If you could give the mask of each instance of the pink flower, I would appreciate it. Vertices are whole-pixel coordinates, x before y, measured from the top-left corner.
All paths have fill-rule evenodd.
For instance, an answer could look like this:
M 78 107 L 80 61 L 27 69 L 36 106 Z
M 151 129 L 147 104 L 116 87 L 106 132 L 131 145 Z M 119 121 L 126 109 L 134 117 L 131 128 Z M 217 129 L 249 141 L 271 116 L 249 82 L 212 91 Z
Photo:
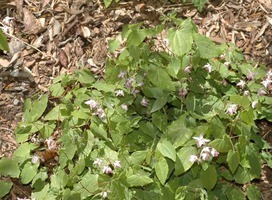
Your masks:
M 121 161 L 117 160 L 118 161 L 114 161 L 113 166 L 116 168 L 121 168 Z
M 187 93 L 188 93 L 185 89 L 181 88 L 179 90 L 179 95 L 182 97 L 186 97 Z
M 144 97 L 143 97 L 140 103 L 142 106 L 147 107 L 149 103 L 149 100 Z
M 98 108 L 100 109 L 97 109 L 97 114 L 100 119 L 105 119 L 106 117 L 106 115 L 103 109 L 102 108 Z
M 186 68 L 185 66 L 184 72 L 188 74 L 191 73 L 192 66 L 187 66 Z
M 189 158 L 189 161 L 193 163 L 197 162 L 198 164 L 200 162 L 199 158 L 195 155 L 191 155 Z
M 262 96 L 267 94 L 267 93 L 262 87 L 261 89 L 259 89 L 257 94 L 259 95 L 257 96 Z
M 102 164 L 103 160 L 98 158 L 97 157 L 93 164 L 99 166 Z
M 90 109 L 93 110 L 97 108 L 98 106 L 98 104 L 95 100 L 91 99 L 87 101 L 86 100 L 85 104 L 90 106 Z
M 122 79 L 125 78 L 125 77 L 127 73 L 126 71 L 120 71 L 119 76 L 118 74 L 118 78 Z
M 135 80 L 134 78 L 128 78 L 126 81 L 125 86 L 128 88 L 132 88 L 133 84 Z
M 261 82 L 265 88 L 269 88 L 268 87 L 272 82 L 272 80 L 268 79 L 266 79 Z
M 231 104 L 228 108 L 226 112 L 231 115 L 233 115 L 237 113 L 237 108 L 238 108 L 237 104 Z
M 203 134 L 199 134 L 201 135 L 198 137 L 193 137 L 193 140 L 194 138 L 197 144 L 197 146 L 198 148 L 202 146 L 203 144 L 204 146 L 207 142 L 211 142 L 209 141 L 211 140 L 203 138 Z
M 220 154 L 219 153 L 216 149 L 212 148 L 211 147 L 210 155 L 211 153 L 212 157 L 216 157 Z
M 248 73 L 249 72 L 247 76 L 246 76 L 248 80 L 253 80 L 255 78 L 256 74 L 256 73 L 253 72 L 248 69 Z
M 250 95 L 250 91 L 249 90 L 245 90 L 243 94 L 245 95 L 243 96 L 249 96 Z
M 241 79 L 239 83 L 237 83 L 237 86 L 243 89 L 245 87 L 246 83 L 246 82 L 242 80 Z
M 32 159 L 32 163 L 35 164 L 39 162 L 40 158 L 39 156 L 35 155 L 34 155 Z
M 202 152 L 200 156 L 201 160 L 206 161 L 210 160 L 211 155 L 209 155 L 211 154 L 207 152 L 203 152 L 203 154 Z
M 104 166 L 102 170 L 103 173 L 106 174 L 113 174 L 113 169 L 112 171 L 111 167 L 107 166 Z
M 121 104 L 121 108 L 126 111 L 128 110 L 128 106 L 125 104 Z

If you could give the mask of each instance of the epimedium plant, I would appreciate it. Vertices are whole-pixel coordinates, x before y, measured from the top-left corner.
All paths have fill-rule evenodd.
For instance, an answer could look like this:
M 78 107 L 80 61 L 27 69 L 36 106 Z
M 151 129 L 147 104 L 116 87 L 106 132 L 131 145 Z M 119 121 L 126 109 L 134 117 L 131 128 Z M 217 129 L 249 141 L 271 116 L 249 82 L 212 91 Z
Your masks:
M 23 184 L 30 184 L 32 188 L 32 199 L 163 199 L 167 198 L 172 199 L 260 199 L 260 191 L 251 181 L 260 178 L 262 163 L 266 162 L 271 167 L 271 156 L 268 152 L 271 148 L 268 143 L 259 136 L 255 121 L 264 118 L 271 121 L 271 71 L 267 71 L 265 67 L 246 62 L 242 54 L 231 44 L 216 45 L 198 32 L 192 20 L 188 19 L 184 21 L 176 20 L 176 26 L 167 30 L 168 50 L 162 51 L 154 50 L 154 40 L 165 28 L 165 22 L 155 28 L 147 29 L 138 24 L 129 25 L 124 28 L 122 35 L 127 43 L 117 58 L 107 60 L 104 78 L 92 74 L 89 69 L 81 67 L 75 74 L 63 74 L 56 78 L 50 88 L 50 96 L 39 95 L 33 100 L 26 100 L 24 110 L 23 120 L 16 129 L 16 140 L 21 144 L 11 159 L 4 158 L 0 160 L 0 174 L 20 179 Z M 13 185 L 11 181 L 1 181 L 1 197 L 7 194 Z M 109 43 L 109 51 L 114 52 L 121 44 L 114 40 Z M 56 161 L 47 163 L 48 159 L 56 156 Z

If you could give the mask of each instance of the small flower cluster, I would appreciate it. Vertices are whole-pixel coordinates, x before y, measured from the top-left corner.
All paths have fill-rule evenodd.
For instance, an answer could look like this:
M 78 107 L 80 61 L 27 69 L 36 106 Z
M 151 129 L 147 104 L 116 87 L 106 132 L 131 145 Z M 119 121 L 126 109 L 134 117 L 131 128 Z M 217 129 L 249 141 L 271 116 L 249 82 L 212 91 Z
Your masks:
M 135 97 L 141 91 L 136 88 L 141 87 L 145 84 L 142 82 L 137 83 L 137 82 L 134 77 L 132 77 L 126 78 L 127 74 L 127 72 L 125 71 L 120 71 L 118 78 L 125 80 L 125 82 L 124 86 L 131 91 L 131 94 Z M 145 97 L 143 97 L 140 103 L 143 107 L 148 107 L 149 103 L 149 100 Z M 124 94 L 122 90 L 118 90 L 117 92 L 116 90 L 116 96 L 124 96 Z M 127 106 L 124 104 L 122 104 L 121 106 L 126 112 L 127 110 Z
M 103 173 L 106 174 L 110 174 L 108 175 L 114 174 L 114 169 L 119 168 L 123 167 L 121 165 L 121 161 L 117 160 L 112 163 L 108 163 L 102 167 L 102 163 L 104 162 L 102 159 L 98 158 L 94 161 L 93 165 L 94 164 L 96 166 L 101 168 Z
M 102 118 L 102 120 L 106 118 L 106 115 L 104 110 L 100 107 L 98 102 L 93 99 L 91 99 L 87 101 L 86 100 L 85 104 L 90 106 L 90 110 L 95 111 L 94 114 L 95 115 L 97 115 L 101 120 Z
M 194 140 L 195 138 L 196 143 L 198 148 L 202 148 L 200 147 L 204 146 L 202 149 L 199 156 L 195 155 L 191 155 L 189 158 L 189 161 L 193 163 L 197 162 L 198 164 L 202 161 L 210 161 L 213 157 L 217 157 L 219 154 L 219 152 L 215 149 L 211 147 L 207 146 L 205 146 L 210 140 L 203 137 L 203 133 L 202 135 L 201 133 L 199 137 L 193 137 Z

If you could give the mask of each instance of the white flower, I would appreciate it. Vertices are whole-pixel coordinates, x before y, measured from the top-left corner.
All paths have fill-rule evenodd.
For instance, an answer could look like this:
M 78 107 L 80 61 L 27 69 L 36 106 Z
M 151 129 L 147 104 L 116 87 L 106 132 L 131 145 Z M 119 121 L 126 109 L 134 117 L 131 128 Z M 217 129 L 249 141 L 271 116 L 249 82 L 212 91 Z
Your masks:
M 243 94 L 245 95 L 243 96 L 249 96 L 250 95 L 250 91 L 249 90 L 245 90 Z
M 132 88 L 133 84 L 135 80 L 134 78 L 128 78 L 126 81 L 125 86 L 128 88 Z
M 268 87 L 272 82 L 272 80 L 268 79 L 266 79 L 261 82 L 265 88 L 269 88 Z
M 237 82 L 237 86 L 243 89 L 245 87 L 246 83 L 245 81 L 241 80 L 240 80 L 238 84 Z
M 233 104 L 229 105 L 229 106 L 226 112 L 231 115 L 232 115 L 237 113 L 237 108 L 238 108 L 237 104 Z
M 111 167 L 107 166 L 104 166 L 102 170 L 103 173 L 106 174 L 113 174 L 113 169 L 112 171 Z
M 228 67 L 230 64 L 230 62 L 224 62 L 224 65 Z
M 98 158 L 97 157 L 93 164 L 99 166 L 102 164 L 103 160 Z
M 98 115 L 100 119 L 105 119 L 106 115 L 103 109 L 102 108 L 98 108 L 100 109 L 97 109 L 97 115 Z
M 212 69 L 212 67 L 208 62 L 207 64 L 202 67 L 208 71 L 208 73 L 211 73 Z
M 107 194 L 108 196 L 107 192 L 102 192 L 101 194 L 102 198 L 107 198 Z
M 220 154 L 219 153 L 216 149 L 212 148 L 211 147 L 210 155 L 211 153 L 212 157 L 216 157 Z
M 137 84 L 139 86 L 137 87 L 142 87 L 144 84 L 142 81 Z
M 143 97 L 140 103 L 142 106 L 147 107 L 149 103 L 149 100 L 144 97 Z
M 271 79 L 272 77 L 272 69 L 270 69 L 267 73 L 267 75 L 266 73 L 267 78 Z
M 210 153 L 211 151 L 211 147 L 206 146 L 206 147 L 203 148 L 201 152 L 202 153 L 206 152 L 204 153 Z
M 133 88 L 131 92 L 131 93 L 135 98 L 137 94 L 138 93 L 140 92 L 140 90 L 138 90 L 134 88 Z
M 202 152 L 200 156 L 201 160 L 207 161 L 210 160 L 211 155 L 209 155 L 211 154 L 207 152 L 203 152 L 203 154 Z
M 45 142 L 49 150 L 56 149 L 56 142 L 51 138 L 53 137 L 48 137 L 50 138 L 45 139 Z
M 114 161 L 113 166 L 116 168 L 121 168 L 121 161 L 117 160 L 118 161 Z
M 252 108 L 255 109 L 258 103 L 258 101 L 253 101 L 251 105 Z
M 118 78 L 122 79 L 125 78 L 126 74 L 127 74 L 126 71 L 120 71 L 119 76 L 118 74 Z
M 85 104 L 90 106 L 90 109 L 93 110 L 97 108 L 98 106 L 98 104 L 95 100 L 91 99 L 87 101 L 86 100 Z
M 247 76 L 246 76 L 248 80 L 253 80 L 255 78 L 256 74 L 256 73 L 253 72 L 248 69 L 248 73 L 249 72 Z
M 224 54 L 220 55 L 220 59 L 224 60 L 226 56 L 227 55 Z
M 200 160 L 199 159 L 196 155 L 192 155 L 189 157 L 189 161 L 193 163 L 197 162 L 198 164 Z
M 40 158 L 39 156 L 35 155 L 34 155 L 32 159 L 32 163 L 35 164 L 39 162 Z
M 179 90 L 179 94 L 181 97 L 185 97 L 187 94 L 188 93 L 185 89 L 181 88 Z
M 192 66 L 187 66 L 186 68 L 185 66 L 184 72 L 188 74 L 191 73 Z
M 116 93 L 116 97 L 120 96 L 124 97 L 124 91 L 122 90 L 116 90 L 115 93 Z
M 267 93 L 262 87 L 261 89 L 259 89 L 257 94 L 259 95 L 257 96 L 262 96 L 267 94 Z
M 202 146 L 203 144 L 204 146 L 207 142 L 211 142 L 209 141 L 211 140 L 203 138 L 203 134 L 199 134 L 201 135 L 198 137 L 193 137 L 193 140 L 194 138 L 197 144 L 197 146 L 198 148 Z
M 128 106 L 125 104 L 121 104 L 121 108 L 126 111 L 128 110 Z

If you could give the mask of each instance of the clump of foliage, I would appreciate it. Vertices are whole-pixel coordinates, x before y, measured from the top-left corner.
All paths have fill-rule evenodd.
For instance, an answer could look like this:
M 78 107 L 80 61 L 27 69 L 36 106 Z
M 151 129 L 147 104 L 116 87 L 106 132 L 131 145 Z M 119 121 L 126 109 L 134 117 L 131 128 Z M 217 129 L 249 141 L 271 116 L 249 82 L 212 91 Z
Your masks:
M 138 25 L 128 25 L 121 34 L 126 41 L 126 46 L 117 58 L 107 60 L 105 78 L 97 77 L 85 68 L 79 69 L 74 75 L 63 74 L 56 78 L 50 89 L 51 96 L 41 95 L 32 101 L 28 99 L 25 103 L 23 119 L 16 130 L 16 138 L 21 144 L 11 159 L 4 158 L 0 160 L 0 173 L 4 176 L 19 178 L 23 184 L 30 184 L 33 189 L 31 198 L 40 199 L 114 199 L 191 199 L 260 199 L 260 191 L 251 182 L 260 177 L 262 163 L 267 162 L 271 168 L 271 156 L 268 151 L 272 147 L 259 136 L 255 120 L 265 118 L 272 121 L 272 101 L 270 97 L 271 71 L 267 72 L 263 66 L 255 66 L 245 61 L 243 55 L 231 44 L 216 45 L 204 36 L 199 34 L 191 19 L 183 21 L 176 20 L 176 27 L 167 30 L 170 51 L 154 51 L 154 38 L 165 29 L 164 24 L 152 29 L 146 29 Z M 1 197 L 8 193 L 12 185 L 10 181 L 0 181 Z M 117 41 L 111 41 L 110 48 L 112 52 L 121 45 Z M 51 154 L 57 155 L 58 159 L 47 164 Z M 241 189 L 240 184 L 247 186 Z

